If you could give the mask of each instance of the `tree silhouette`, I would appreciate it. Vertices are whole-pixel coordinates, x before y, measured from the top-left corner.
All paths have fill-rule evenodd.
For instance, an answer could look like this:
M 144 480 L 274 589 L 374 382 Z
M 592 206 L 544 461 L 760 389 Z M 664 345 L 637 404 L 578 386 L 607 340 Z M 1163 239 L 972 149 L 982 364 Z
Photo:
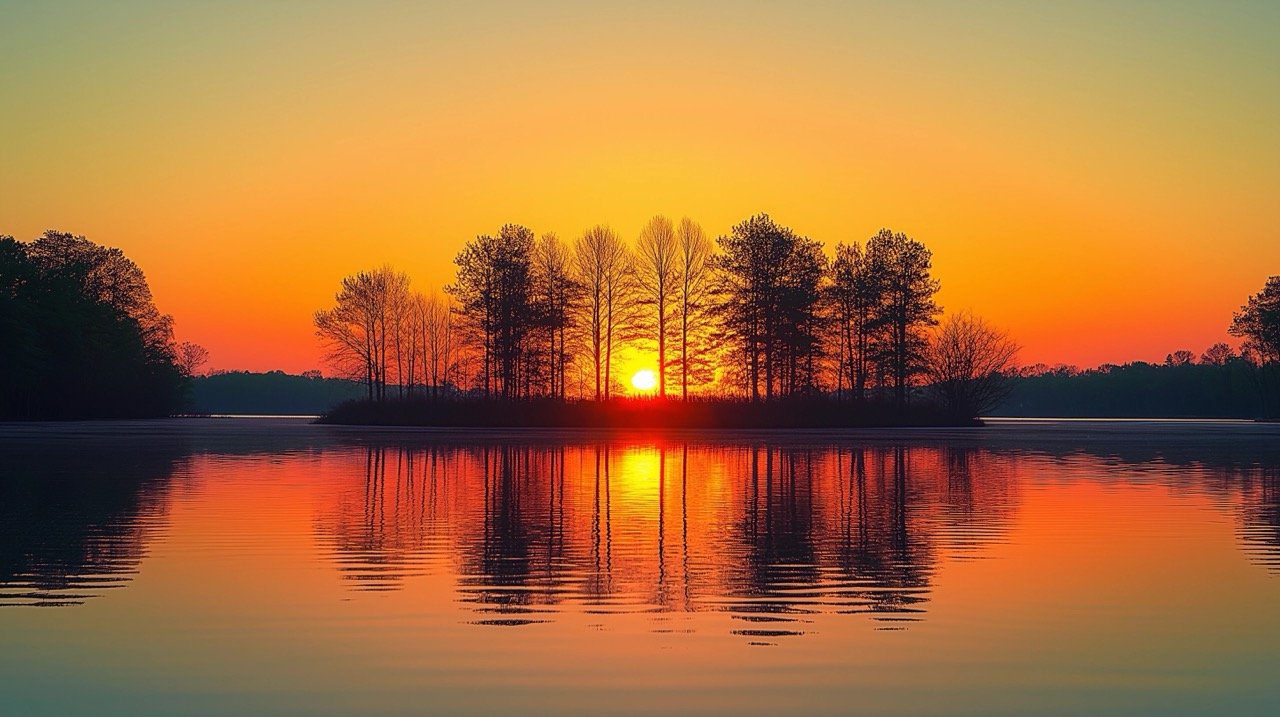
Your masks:
M 634 290 L 630 252 L 613 230 L 601 224 L 586 231 L 575 244 L 575 267 L 584 292 L 582 309 L 590 363 L 594 373 L 594 396 L 596 400 L 610 398 L 612 384 L 612 360 L 616 349 L 615 342 L 630 326 L 634 318 L 632 301 Z
M 1280 276 L 1270 276 L 1260 292 L 1249 297 L 1245 305 L 1234 315 L 1228 333 L 1245 339 L 1244 349 L 1257 355 L 1259 365 L 1280 363 Z
M 1252 357 L 1258 368 L 1256 376 L 1259 391 L 1262 395 L 1264 418 L 1280 418 L 1280 276 L 1271 276 L 1267 280 L 1262 290 L 1249 298 L 1244 306 L 1234 314 L 1229 330 L 1232 335 L 1244 338 L 1242 354 Z
M 9 236 L 0 236 L 0 363 L 0 418 L 56 419 L 75 418 L 112 418 L 168 415 L 181 407 L 186 380 L 177 362 L 171 318 L 156 310 L 143 272 L 118 249 L 99 246 L 83 237 L 50 230 L 31 243 L 22 243 Z
M 546 366 L 549 396 L 561 398 L 566 397 L 566 378 L 570 355 L 567 338 L 572 322 L 582 298 L 583 290 L 581 283 L 574 276 L 571 256 L 567 248 L 554 233 L 543 234 L 536 246 L 533 261 L 535 301 L 538 306 L 545 334 Z
M 939 326 L 929 351 L 928 373 L 933 389 L 941 397 L 944 407 L 958 419 L 983 415 L 1001 404 L 1012 390 L 1011 374 L 1018 347 L 1005 333 L 992 327 L 982 319 L 966 311 L 946 317 Z
M 1223 342 L 1212 344 L 1201 356 L 1200 363 L 1215 366 L 1223 366 L 1236 357 L 1235 353 L 1229 345 Z
M 671 221 L 663 216 L 654 216 L 642 229 L 637 243 L 635 269 L 636 283 L 640 304 L 646 308 L 642 325 L 649 338 L 656 341 L 658 355 L 658 397 L 666 398 L 668 360 L 666 351 L 669 325 L 680 285 L 680 254 L 675 229 Z
M 814 360 L 820 348 L 818 332 L 820 292 L 826 261 L 819 244 L 776 224 L 765 213 L 750 218 L 735 226 L 729 235 L 717 239 L 722 252 L 715 260 L 720 298 L 719 314 L 725 329 L 739 347 L 748 368 L 747 382 L 752 401 L 760 401 L 762 385 L 765 400 L 772 399 L 776 393 L 790 394 L 811 386 L 814 378 Z
M 385 266 L 376 270 L 361 272 L 343 279 L 333 308 L 316 312 L 313 319 L 317 334 L 325 345 L 329 362 L 343 375 L 364 380 L 369 400 L 385 400 L 391 366 L 391 354 L 395 353 L 399 365 L 403 312 L 407 309 L 409 278 L 404 274 Z
M 181 342 L 176 348 L 176 363 L 183 375 L 187 377 L 197 376 L 199 371 L 208 361 L 210 353 L 204 347 L 192 342 Z
M 877 348 L 876 321 L 882 306 L 884 290 L 882 278 L 875 270 L 863 247 L 856 242 L 850 245 L 838 244 L 836 248 L 836 258 L 832 265 L 829 289 L 829 306 L 833 316 L 836 335 L 837 371 L 836 392 L 843 391 L 846 377 L 856 402 L 865 400 L 868 381 Z
M 677 311 L 679 318 L 679 363 L 682 400 L 688 401 L 690 380 L 701 377 L 705 381 L 709 366 L 705 343 L 697 340 L 707 333 L 703 325 L 712 302 L 712 289 L 711 273 L 713 261 L 713 246 L 700 225 L 685 216 L 678 226 L 678 271 L 679 281 L 677 301 Z M 700 342 L 703 350 L 700 357 L 691 356 L 691 346 L 697 347 Z
M 484 388 L 487 397 L 496 391 L 504 399 L 512 399 L 528 393 L 527 384 L 521 385 L 526 375 L 527 340 L 540 323 L 534 303 L 532 261 L 535 234 L 525 227 L 508 223 L 496 236 L 480 236 L 468 244 L 455 260 L 458 267 L 457 281 L 447 289 L 457 298 L 468 329 L 476 334 L 483 350 Z
M 895 400 L 899 406 L 905 404 L 907 389 L 914 377 L 927 370 L 924 361 L 928 348 L 927 328 L 937 324 L 936 316 L 941 310 L 933 299 L 939 288 L 939 282 L 930 276 L 931 252 L 921 243 L 903 234 L 884 229 L 867 241 L 866 257 L 882 283 L 883 297 L 874 325 L 886 334 L 881 356 L 892 383 Z
M 458 369 L 458 348 L 454 328 L 454 307 L 450 297 L 432 293 L 428 296 L 417 295 L 415 308 L 419 314 L 420 346 L 423 353 L 420 362 L 423 368 L 424 383 L 432 396 L 439 398 L 447 386 L 455 382 Z

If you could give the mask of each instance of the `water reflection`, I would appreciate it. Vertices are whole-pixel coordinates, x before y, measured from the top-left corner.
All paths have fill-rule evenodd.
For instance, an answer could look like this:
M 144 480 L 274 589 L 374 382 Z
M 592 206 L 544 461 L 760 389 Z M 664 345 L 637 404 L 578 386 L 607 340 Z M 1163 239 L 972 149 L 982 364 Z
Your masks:
M 91 451 L 53 451 L 10 446 L 0 451 L 0 564 L 0 606 L 24 605 L 61 606 L 80 604 L 106 590 L 127 584 L 136 574 L 150 542 L 164 525 L 167 485 L 182 452 L 171 450 L 133 451 L 103 446 Z
M 364 441 L 355 446 L 347 438 L 308 443 L 299 455 L 275 445 L 221 440 L 212 448 L 167 442 L 145 447 L 97 443 L 74 451 L 5 444 L 0 482 L 0 605 L 72 605 L 130 580 L 165 524 L 172 477 L 193 453 L 248 456 L 249 465 L 323 457 L 311 481 L 315 546 L 353 592 L 402 591 L 423 575 L 446 576 L 475 624 L 511 627 L 553 621 L 565 611 L 597 616 L 651 611 L 653 630 L 675 629 L 660 613 L 725 612 L 748 641 L 772 641 L 811 631 L 815 614 L 863 614 L 879 629 L 902 629 L 927 615 L 940 561 L 981 560 L 1013 532 L 1022 491 L 1045 482 L 1159 483 L 1178 493 L 1211 496 L 1237 523 L 1240 548 L 1267 571 L 1280 572 L 1280 459 L 1275 450 L 1225 441 L 1012 444 L 942 441 L 915 443 L 836 441 L 645 439 L 496 440 L 480 443 L 461 436 Z M 219 475 L 202 473 L 192 481 L 217 481 Z
M 1253 471 L 1245 471 L 1239 478 L 1242 505 L 1240 536 L 1246 552 L 1257 561 L 1271 571 L 1280 573 L 1280 467 L 1271 466 Z
M 476 625 L 517 626 L 550 621 L 565 610 L 590 614 L 725 611 L 736 621 L 735 633 L 757 643 L 805 633 L 818 613 L 865 613 L 881 629 L 901 629 L 926 615 L 940 557 L 961 561 L 982 559 L 991 545 L 1006 541 L 1023 486 L 1048 465 L 1073 463 L 1074 478 L 1142 480 L 1146 467 L 1170 464 L 1169 456 L 1144 454 L 1134 465 L 1110 452 L 1095 455 L 1073 450 L 1036 452 L 957 445 L 817 445 L 758 442 L 740 444 L 654 441 L 397 445 L 366 446 L 346 457 L 361 464 L 356 481 L 345 479 L 317 523 L 335 561 L 354 590 L 401 589 L 410 578 L 435 571 L 456 576 L 457 599 L 470 607 Z M 1248 466 L 1229 453 L 1197 456 L 1180 470 L 1161 472 L 1158 479 L 1216 493 L 1238 510 L 1247 551 L 1275 570 L 1280 539 L 1275 468 Z M 655 618 L 654 630 L 671 629 L 668 623 Z
M 1124 425 L 1002 428 L 900 435 L 507 434 L 326 429 L 302 423 L 172 421 L 156 425 L 0 426 L 0 606 L 81 606 L 0 609 L 0 693 L 14 714 L 348 714 L 414 714 L 427 706 L 446 714 L 793 714 L 844 714 L 852 703 L 870 713 L 1270 714 L 1279 696 L 1273 674 L 1280 638 L 1280 427 L 1174 426 L 1171 434 Z

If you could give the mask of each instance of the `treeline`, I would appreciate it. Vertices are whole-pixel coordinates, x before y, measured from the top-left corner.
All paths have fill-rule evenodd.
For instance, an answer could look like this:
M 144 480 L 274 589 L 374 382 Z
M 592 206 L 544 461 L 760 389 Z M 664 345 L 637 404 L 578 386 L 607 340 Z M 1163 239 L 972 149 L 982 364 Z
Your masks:
M 1081 370 L 1075 367 L 1035 365 L 1023 368 L 1011 382 L 1008 398 L 990 412 L 992 416 L 1094 418 L 1207 418 L 1276 419 L 1280 384 L 1280 363 L 1266 360 L 1257 352 L 1258 344 L 1246 336 L 1244 353 L 1237 353 L 1225 343 L 1215 344 L 1198 357 L 1191 351 L 1181 350 L 1170 353 L 1162 364 L 1139 362 Z
M 50 231 L 28 244 L 0 235 L 0 419 L 111 418 L 165 416 L 182 409 L 187 372 L 182 363 L 183 355 L 198 362 L 198 347 L 175 344 L 171 318 L 155 309 L 143 272 L 119 250 L 97 245 L 80 236 Z
M 339 404 L 360 397 L 364 389 L 360 384 L 346 379 L 324 378 L 314 372 L 292 375 L 277 371 L 261 373 L 236 371 L 232 372 L 218 372 L 192 378 L 190 411 L 197 414 L 244 415 L 319 415 Z
M 801 236 L 762 214 L 749 218 L 712 242 L 697 222 L 654 217 L 631 244 L 606 225 L 592 227 L 571 242 L 518 225 L 505 225 L 495 234 L 476 237 L 456 256 L 457 278 L 438 295 L 413 293 L 407 274 L 388 267 L 344 278 L 333 307 L 315 314 L 315 325 L 335 369 L 364 383 L 367 398 L 469 396 L 510 401 L 538 398 L 608 400 L 621 392 L 618 357 L 627 347 L 653 355 L 657 398 L 728 397 L 762 401 L 818 395 L 856 406 L 878 403 L 904 407 L 925 383 L 941 390 L 930 393 L 955 413 L 972 416 L 1002 396 L 1000 381 L 1011 365 L 1017 346 L 976 317 L 961 315 L 934 333 L 941 310 L 935 299 L 940 284 L 931 275 L 931 253 L 919 240 L 884 229 L 866 241 L 838 245 L 831 259 L 816 240 Z

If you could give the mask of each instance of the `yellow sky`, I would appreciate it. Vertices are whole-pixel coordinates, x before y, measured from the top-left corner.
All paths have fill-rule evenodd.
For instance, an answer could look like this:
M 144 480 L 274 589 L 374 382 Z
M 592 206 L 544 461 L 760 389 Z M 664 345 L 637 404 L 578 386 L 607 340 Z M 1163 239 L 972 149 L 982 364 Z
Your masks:
M 632 237 L 652 214 L 690 215 L 715 235 L 757 211 L 827 243 L 864 239 L 884 225 L 911 234 L 933 248 L 945 308 L 974 310 L 1015 334 L 1026 362 L 1094 364 L 1147 358 L 1224 339 L 1231 312 L 1280 268 L 1280 88 L 1280 5 L 1256 4 L 910 4 L 652 4 L 628 9 L 572 3 L 442 6 L 287 3 L 182 6 L 70 4 L 0 8 L 0 97 L 0 231 L 28 240 L 51 226 L 121 248 L 146 270 L 161 309 L 175 316 L 180 337 L 207 345 L 214 367 L 301 370 L 321 365 L 309 316 L 329 301 L 342 275 L 387 262 L 407 270 L 424 290 L 450 281 L 453 257 L 468 239 L 512 221 L 570 238 L 601 221 Z

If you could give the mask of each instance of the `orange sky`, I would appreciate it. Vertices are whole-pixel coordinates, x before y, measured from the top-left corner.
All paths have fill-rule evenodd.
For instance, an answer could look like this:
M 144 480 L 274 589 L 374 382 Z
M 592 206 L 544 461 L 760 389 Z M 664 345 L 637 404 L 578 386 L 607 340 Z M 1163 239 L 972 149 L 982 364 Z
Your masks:
M 1275 3 L 1035 6 L 915 3 L 909 8 L 863 4 L 655 4 L 623 10 L 576 3 L 471 5 L 463 9 L 248 3 L 201 6 L 71 4 L 0 9 L 0 93 L 8 110 L 0 116 L 0 231 L 28 240 L 51 226 L 121 248 L 146 270 L 161 309 L 175 315 L 179 338 L 207 345 L 215 368 L 303 370 L 322 366 L 309 320 L 346 274 L 390 261 L 430 290 L 451 279 L 452 258 L 469 238 L 513 221 L 569 238 L 602 221 L 632 238 L 651 214 L 691 215 L 715 235 L 758 211 L 828 244 L 866 238 L 884 225 L 910 234 L 932 247 L 946 309 L 970 309 L 1009 329 L 1024 347 L 1022 361 L 1088 365 L 1146 359 L 1223 340 L 1231 312 L 1280 268 L 1280 50 L 1271 39 L 1280 17 Z

